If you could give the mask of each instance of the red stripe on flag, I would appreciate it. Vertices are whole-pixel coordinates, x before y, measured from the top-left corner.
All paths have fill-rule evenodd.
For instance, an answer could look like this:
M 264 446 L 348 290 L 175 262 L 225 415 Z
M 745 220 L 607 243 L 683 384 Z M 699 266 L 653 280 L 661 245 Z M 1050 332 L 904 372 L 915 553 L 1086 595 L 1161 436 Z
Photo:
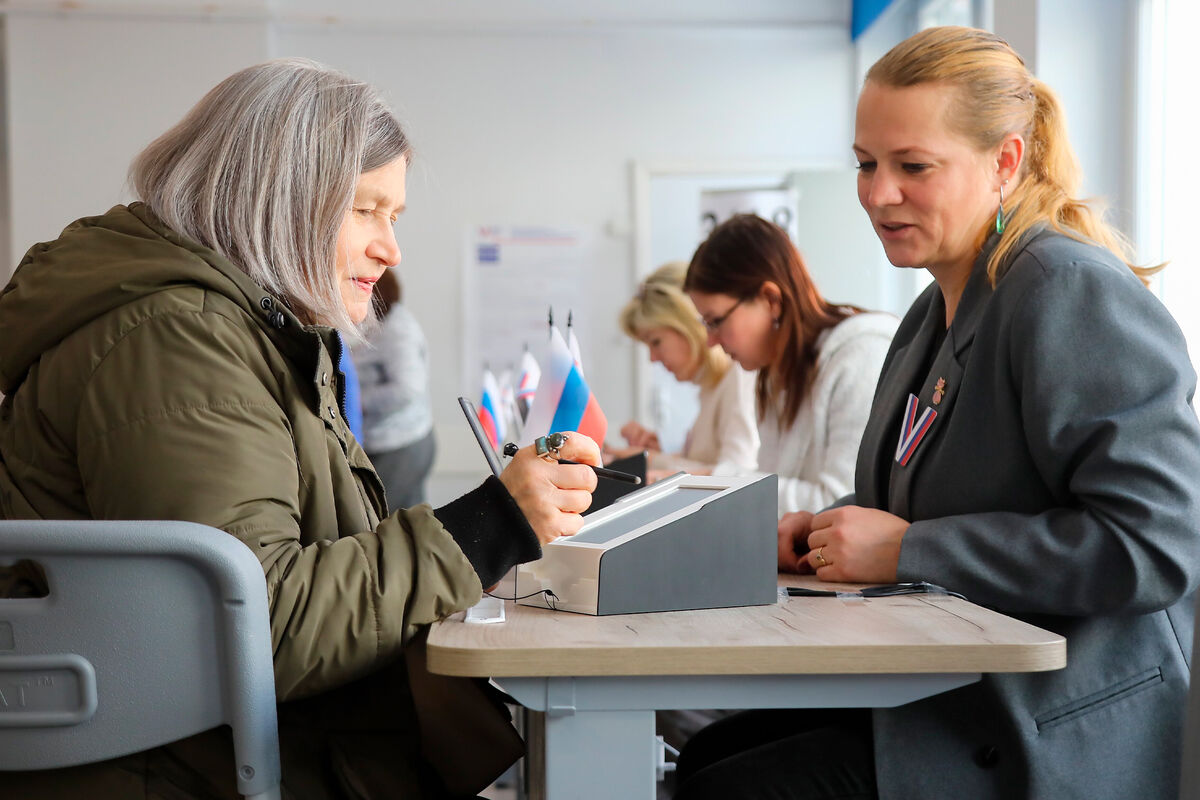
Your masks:
M 482 407 L 477 410 L 480 422 L 491 445 L 496 450 L 499 446 L 496 425 L 494 419 L 487 409 Z
M 578 431 L 592 438 L 597 444 L 602 446 L 605 439 L 607 427 L 607 420 L 594 395 L 591 393 L 578 426 Z

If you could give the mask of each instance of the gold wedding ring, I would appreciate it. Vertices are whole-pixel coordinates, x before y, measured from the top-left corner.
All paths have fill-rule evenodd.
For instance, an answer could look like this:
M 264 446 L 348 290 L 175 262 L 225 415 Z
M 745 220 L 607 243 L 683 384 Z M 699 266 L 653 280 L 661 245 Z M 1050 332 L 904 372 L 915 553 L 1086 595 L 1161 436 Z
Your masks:
M 824 546 L 817 549 L 814 553 L 814 557 L 817 563 L 818 567 L 824 567 L 829 565 L 829 562 L 824 558 L 823 553 Z

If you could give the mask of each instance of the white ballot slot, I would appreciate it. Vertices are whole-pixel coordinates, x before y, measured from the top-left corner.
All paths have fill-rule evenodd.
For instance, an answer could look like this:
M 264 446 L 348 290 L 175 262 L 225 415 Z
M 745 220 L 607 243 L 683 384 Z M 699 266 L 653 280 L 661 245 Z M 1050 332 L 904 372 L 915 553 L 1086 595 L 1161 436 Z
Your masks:
M 521 604 L 598 615 L 772 604 L 776 599 L 777 569 L 777 476 L 695 476 L 681 473 L 621 497 L 613 504 L 590 515 L 579 532 L 543 545 L 543 558 L 516 568 L 516 594 Z

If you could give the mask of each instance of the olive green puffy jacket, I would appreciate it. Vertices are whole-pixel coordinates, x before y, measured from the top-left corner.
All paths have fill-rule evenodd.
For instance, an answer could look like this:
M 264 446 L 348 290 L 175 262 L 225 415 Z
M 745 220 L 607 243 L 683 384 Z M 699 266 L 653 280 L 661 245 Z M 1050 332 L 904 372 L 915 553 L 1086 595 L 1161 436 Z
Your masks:
M 166 229 L 141 203 L 72 223 L 56 241 L 36 245 L 26 255 L 0 299 L 0 444 L 0 518 L 195 520 L 224 530 L 244 541 L 260 559 L 267 577 L 278 698 L 282 701 L 327 692 L 394 662 L 408 638 L 422 626 L 473 604 L 481 595 L 480 581 L 464 553 L 426 505 L 387 516 L 382 486 L 340 411 L 336 337 L 330 329 L 305 325 L 227 259 Z

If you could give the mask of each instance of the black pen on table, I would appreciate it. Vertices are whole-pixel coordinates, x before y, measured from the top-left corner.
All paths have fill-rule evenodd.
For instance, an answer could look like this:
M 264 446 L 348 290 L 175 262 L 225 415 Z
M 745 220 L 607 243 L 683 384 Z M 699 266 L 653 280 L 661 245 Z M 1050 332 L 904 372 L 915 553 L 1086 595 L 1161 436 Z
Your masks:
M 602 477 L 627 483 L 638 484 L 642 483 L 641 477 L 633 474 L 596 466 L 584 464 L 593 470 L 598 477 Z M 510 442 L 505 445 L 503 451 L 505 456 L 511 457 L 515 455 L 519 448 L 516 444 Z M 567 459 L 556 458 L 557 463 L 567 465 L 579 465 L 583 463 Z

